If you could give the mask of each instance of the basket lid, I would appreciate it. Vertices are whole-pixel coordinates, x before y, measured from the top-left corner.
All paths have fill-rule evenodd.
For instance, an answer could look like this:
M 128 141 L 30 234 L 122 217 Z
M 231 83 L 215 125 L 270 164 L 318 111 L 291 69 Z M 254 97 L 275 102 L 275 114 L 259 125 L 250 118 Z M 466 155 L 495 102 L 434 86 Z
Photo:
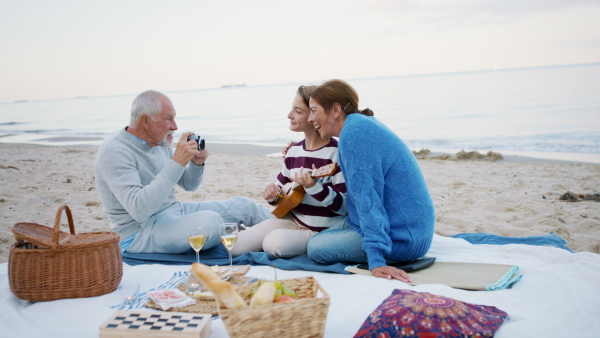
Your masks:
M 76 235 L 71 235 L 67 234 L 65 238 L 59 240 L 59 247 L 62 249 L 72 249 L 82 247 L 89 247 L 99 245 L 103 245 L 109 243 L 118 243 L 120 239 L 119 235 L 115 232 L 105 231 L 107 232 L 92 232 L 80 233 Z
M 58 246 L 64 249 L 75 248 L 83 246 L 101 245 L 107 243 L 119 241 L 119 236 L 117 233 L 108 231 L 106 232 L 91 232 L 75 234 L 70 234 L 59 230 L 58 235 Z M 13 226 L 12 231 L 16 238 L 29 242 L 41 248 L 50 248 L 52 245 L 52 238 L 54 231 L 52 228 L 43 225 L 32 223 L 18 223 Z
M 42 248 L 50 248 L 52 244 L 52 239 L 54 231 L 52 228 L 40 224 L 32 223 L 15 223 L 11 229 L 17 240 L 24 240 Z M 58 239 L 59 243 L 69 236 L 69 234 L 60 230 L 58 233 L 59 238 Z
M 25 240 L 39 247 L 47 248 L 52 247 L 56 248 L 59 242 L 70 235 L 64 232 L 60 231 L 61 220 L 61 216 L 64 210 L 67 216 L 70 233 L 75 236 L 75 232 L 73 218 L 70 208 L 66 205 L 61 205 L 57 211 L 54 222 L 54 228 L 52 228 L 42 225 L 34 223 L 16 223 L 13 227 L 12 232 L 18 240 Z
M 17 223 L 13 226 L 12 231 L 17 240 L 25 240 L 41 248 L 50 248 L 53 253 L 59 246 L 63 249 L 71 249 L 84 246 L 97 245 L 101 245 L 114 242 L 119 242 L 119 235 L 114 232 L 94 232 L 75 234 L 74 224 L 71 211 L 67 205 L 61 205 L 57 211 L 54 223 L 54 228 L 34 223 Z M 70 233 L 60 231 L 60 223 L 62 211 L 66 211 Z

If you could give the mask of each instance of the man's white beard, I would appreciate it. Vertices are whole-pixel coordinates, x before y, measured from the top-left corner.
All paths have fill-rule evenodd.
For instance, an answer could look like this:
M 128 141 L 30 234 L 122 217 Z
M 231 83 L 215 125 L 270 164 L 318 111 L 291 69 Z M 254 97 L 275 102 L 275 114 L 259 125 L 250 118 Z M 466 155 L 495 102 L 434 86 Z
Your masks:
M 173 139 L 169 140 L 168 137 L 168 136 L 173 134 L 173 132 L 168 132 L 163 139 L 158 145 L 164 147 L 172 147 L 173 141 Z

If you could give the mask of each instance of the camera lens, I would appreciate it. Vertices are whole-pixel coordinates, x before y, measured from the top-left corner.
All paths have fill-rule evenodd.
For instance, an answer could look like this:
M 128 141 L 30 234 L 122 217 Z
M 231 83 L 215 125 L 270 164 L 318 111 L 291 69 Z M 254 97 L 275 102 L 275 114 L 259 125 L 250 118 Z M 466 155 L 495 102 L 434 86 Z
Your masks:
M 200 137 L 202 136 L 198 135 L 192 135 L 187 138 L 187 141 L 193 140 L 197 143 L 198 147 L 198 150 L 204 150 L 205 146 L 205 140 Z

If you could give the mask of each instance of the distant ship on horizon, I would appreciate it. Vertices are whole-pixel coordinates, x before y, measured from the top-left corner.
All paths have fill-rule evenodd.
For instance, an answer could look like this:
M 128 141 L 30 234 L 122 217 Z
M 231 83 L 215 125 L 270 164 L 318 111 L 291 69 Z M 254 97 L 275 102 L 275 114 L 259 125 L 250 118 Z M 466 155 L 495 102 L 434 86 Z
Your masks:
M 227 88 L 240 87 L 244 87 L 247 85 L 243 83 L 237 83 L 235 84 L 230 84 L 222 85 L 221 88 Z

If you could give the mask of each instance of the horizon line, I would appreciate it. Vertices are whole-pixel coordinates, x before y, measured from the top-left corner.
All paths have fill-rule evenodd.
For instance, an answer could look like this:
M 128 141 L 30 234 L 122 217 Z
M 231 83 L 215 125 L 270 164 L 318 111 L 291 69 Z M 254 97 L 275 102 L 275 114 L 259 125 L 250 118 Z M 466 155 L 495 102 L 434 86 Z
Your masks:
M 458 74 L 480 73 L 506 71 L 513 71 L 531 69 L 557 68 L 566 67 L 592 66 L 596 65 L 600 65 L 600 62 L 592 62 L 590 63 L 560 64 L 560 65 L 533 66 L 525 67 L 499 68 L 464 71 L 455 71 L 447 72 L 427 73 L 409 74 L 385 76 L 380 76 L 356 78 L 347 79 L 346 81 L 358 81 L 382 79 L 404 78 L 411 77 L 436 76 L 442 76 Z M 0 102 L 0 104 L 8 104 L 34 102 L 58 101 L 65 100 L 85 99 L 92 98 L 104 98 L 135 95 L 138 94 L 127 93 L 125 94 L 99 95 L 95 96 L 81 96 L 57 98 L 52 99 L 30 100 L 27 99 L 15 100 L 7 102 Z M 218 90 L 223 89 L 228 90 L 233 88 L 224 88 L 221 86 L 217 87 L 212 87 L 196 89 L 185 89 L 164 91 L 165 94 L 172 93 Z M 255 85 L 250 85 L 244 84 L 244 87 L 262 87 L 294 84 L 301 83 L 297 81 L 295 82 L 278 83 Z

